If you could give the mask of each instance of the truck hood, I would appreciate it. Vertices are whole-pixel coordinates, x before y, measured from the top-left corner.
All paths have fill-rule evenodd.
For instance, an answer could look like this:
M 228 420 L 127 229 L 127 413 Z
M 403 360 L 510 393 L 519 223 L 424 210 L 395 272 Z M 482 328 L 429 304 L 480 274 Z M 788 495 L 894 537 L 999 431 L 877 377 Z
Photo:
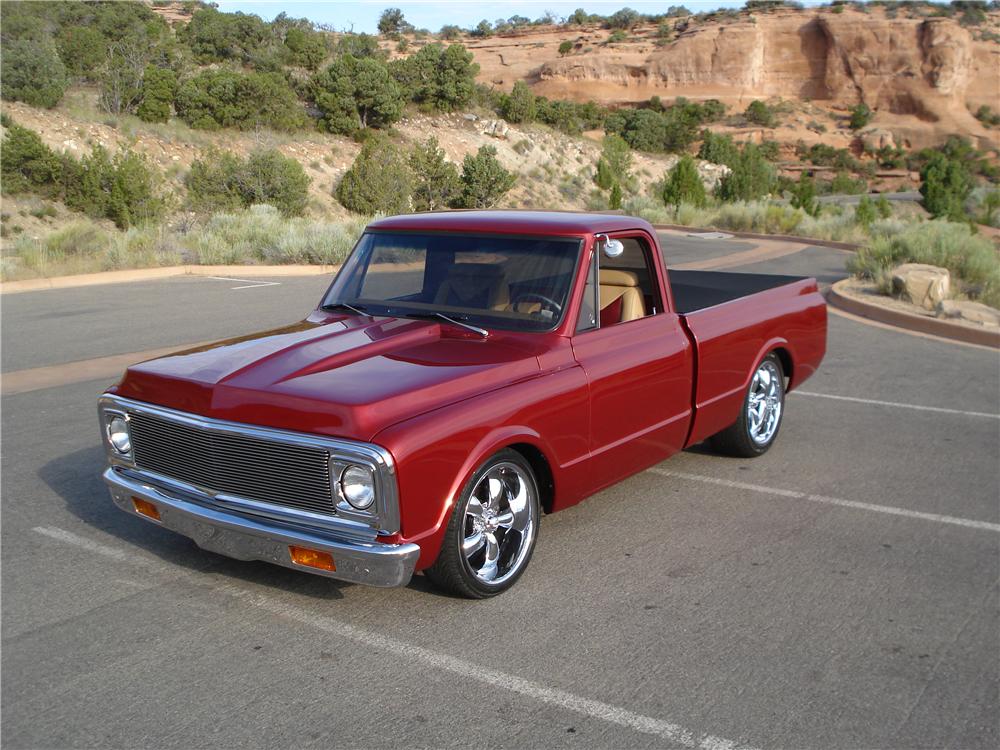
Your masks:
M 519 336 L 498 332 L 485 339 L 449 324 L 396 318 L 345 317 L 317 312 L 298 324 L 211 344 L 131 366 L 113 392 L 120 396 L 217 419 L 367 441 L 383 429 L 401 421 L 538 374 L 538 345 Z

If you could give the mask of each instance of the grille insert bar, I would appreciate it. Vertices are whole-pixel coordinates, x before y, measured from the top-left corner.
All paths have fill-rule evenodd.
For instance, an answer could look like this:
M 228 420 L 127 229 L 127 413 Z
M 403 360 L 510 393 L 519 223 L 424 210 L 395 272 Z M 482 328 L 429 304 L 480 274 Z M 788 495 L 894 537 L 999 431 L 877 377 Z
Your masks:
M 133 411 L 128 414 L 136 467 L 195 485 L 214 494 L 225 494 L 306 511 L 332 515 L 335 511 L 329 475 L 330 456 L 326 449 L 304 445 L 294 445 L 247 436 L 213 431 L 165 419 L 146 413 Z

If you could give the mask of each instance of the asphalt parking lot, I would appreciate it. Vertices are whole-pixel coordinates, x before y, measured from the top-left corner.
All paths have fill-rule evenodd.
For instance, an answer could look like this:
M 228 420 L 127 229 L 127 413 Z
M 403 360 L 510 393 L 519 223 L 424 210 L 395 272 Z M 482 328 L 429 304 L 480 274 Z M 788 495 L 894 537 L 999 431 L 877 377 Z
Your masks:
M 534 560 L 514 590 L 492 600 L 473 602 L 441 596 L 418 577 L 406 588 L 385 590 L 342 584 L 280 568 L 219 557 L 114 508 L 103 487 L 95 398 L 114 377 L 80 381 L 75 363 L 245 333 L 301 319 L 330 281 L 323 277 L 282 278 L 269 285 L 180 276 L 152 282 L 6 295 L 2 299 L 2 372 L 67 365 L 65 384 L 6 395 L 2 402 L 2 744 L 9 748 L 92 747 L 698 747 L 708 750 L 751 748 L 992 748 L 1000 745 L 1000 365 L 996 351 L 898 332 L 831 314 L 828 355 L 819 373 L 789 398 L 781 436 L 773 449 L 757 460 L 724 459 L 697 446 L 570 509 L 544 518 Z M 844 253 L 810 246 L 758 252 L 749 240 L 664 236 L 670 264 L 734 261 L 728 270 L 816 275 L 825 284 L 843 276 Z

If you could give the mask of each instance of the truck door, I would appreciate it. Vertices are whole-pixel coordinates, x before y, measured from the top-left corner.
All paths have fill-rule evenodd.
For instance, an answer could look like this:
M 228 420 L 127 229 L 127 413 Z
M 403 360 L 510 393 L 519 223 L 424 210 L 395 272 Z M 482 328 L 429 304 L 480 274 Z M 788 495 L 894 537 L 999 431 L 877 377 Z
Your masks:
M 574 356 L 588 376 L 590 396 L 590 461 L 594 485 L 605 486 L 661 460 L 683 448 L 692 412 L 693 351 L 677 314 L 665 310 L 659 259 L 653 256 L 653 241 L 641 232 L 612 235 L 611 239 L 621 240 L 624 250 L 618 257 L 608 258 L 600 243 L 595 243 L 590 259 L 590 273 L 573 343 Z

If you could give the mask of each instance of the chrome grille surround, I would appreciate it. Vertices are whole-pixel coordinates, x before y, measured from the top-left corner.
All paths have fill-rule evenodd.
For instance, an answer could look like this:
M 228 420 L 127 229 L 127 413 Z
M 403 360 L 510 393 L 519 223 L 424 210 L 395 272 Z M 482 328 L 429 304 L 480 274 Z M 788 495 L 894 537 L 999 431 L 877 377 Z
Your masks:
M 394 463 L 389 452 L 377 445 L 212 419 L 106 394 L 99 401 L 101 431 L 109 463 L 116 469 L 220 507 L 302 525 L 328 527 L 356 534 L 367 527 L 369 533 L 391 534 L 399 531 L 399 512 Z M 344 502 L 330 472 L 338 476 L 346 464 L 358 464 L 373 471 L 378 498 L 371 512 L 357 511 Z M 127 417 L 133 446 L 131 457 L 121 457 L 109 446 L 104 425 L 116 413 Z

